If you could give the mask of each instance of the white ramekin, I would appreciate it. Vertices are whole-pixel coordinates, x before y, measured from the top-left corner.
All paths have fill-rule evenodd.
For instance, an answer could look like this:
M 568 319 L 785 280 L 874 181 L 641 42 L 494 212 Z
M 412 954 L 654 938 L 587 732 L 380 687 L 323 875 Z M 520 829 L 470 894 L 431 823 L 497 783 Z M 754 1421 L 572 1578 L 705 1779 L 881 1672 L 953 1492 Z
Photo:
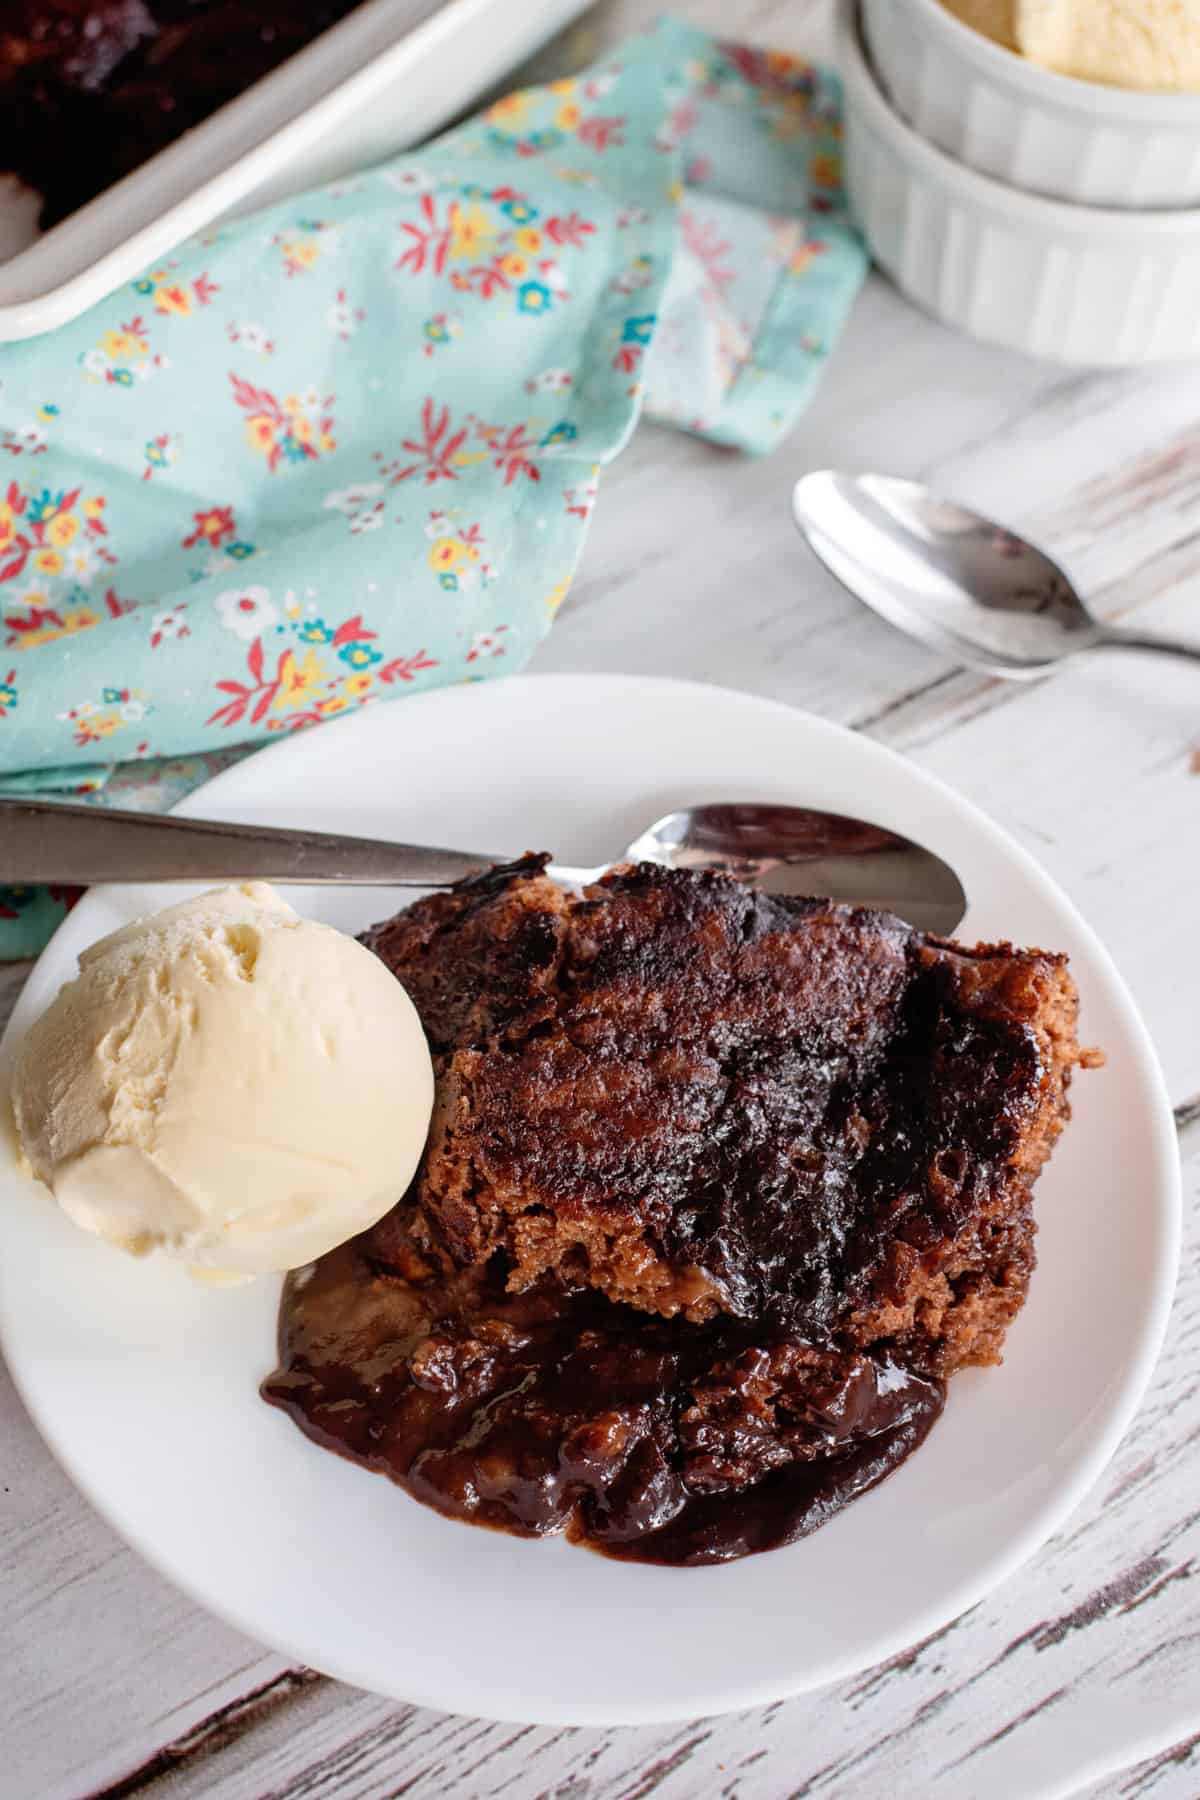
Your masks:
M 887 103 L 868 64 L 858 31 L 857 0 L 838 0 L 838 42 L 846 95 L 847 180 L 851 209 L 876 259 L 911 299 L 967 334 L 1041 357 L 1082 366 L 1127 366 L 1200 354 L 1200 209 L 1140 212 L 1071 205 L 1008 187 L 952 159 L 920 136 Z
M 969 28 L 936 0 L 863 0 L 863 32 L 874 68 L 894 107 L 924 136 L 966 164 L 1016 187 L 1087 205 L 1139 208 L 1200 205 L 1200 95 L 1132 91 L 1074 79 L 1034 65 Z

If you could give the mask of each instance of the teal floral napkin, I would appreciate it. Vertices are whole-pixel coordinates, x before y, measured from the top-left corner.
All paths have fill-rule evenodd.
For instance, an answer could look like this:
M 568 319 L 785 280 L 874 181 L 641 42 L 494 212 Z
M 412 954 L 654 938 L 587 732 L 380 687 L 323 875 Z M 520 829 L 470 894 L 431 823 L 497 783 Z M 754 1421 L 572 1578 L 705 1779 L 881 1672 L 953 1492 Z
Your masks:
M 769 450 L 790 428 L 810 395 L 864 274 L 865 254 L 844 220 L 837 78 L 817 66 L 724 44 L 669 18 L 580 77 L 514 93 L 422 150 L 207 233 L 64 329 L 0 352 L 0 788 L 96 797 L 97 803 L 166 807 L 236 753 L 421 688 L 505 674 L 527 661 L 571 585 L 603 465 L 621 450 L 642 411 L 747 451 Z M 25 955 L 42 943 L 71 896 L 0 887 L 0 955 Z

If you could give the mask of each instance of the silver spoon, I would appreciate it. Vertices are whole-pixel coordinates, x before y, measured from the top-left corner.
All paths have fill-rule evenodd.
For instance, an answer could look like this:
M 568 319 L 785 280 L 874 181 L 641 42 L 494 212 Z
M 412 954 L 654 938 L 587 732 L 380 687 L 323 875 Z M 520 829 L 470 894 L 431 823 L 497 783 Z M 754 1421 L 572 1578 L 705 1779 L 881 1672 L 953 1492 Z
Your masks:
M 1095 618 L 1060 567 L 1041 549 L 968 509 L 940 498 L 918 483 L 876 475 L 823 470 L 804 475 L 793 490 L 794 520 L 815 554 L 845 587 L 899 629 L 959 662 L 994 676 L 1028 680 L 1048 674 L 1059 662 L 1082 651 L 1110 647 L 1154 651 L 1200 661 L 1200 646 L 1107 625 Z
M 0 877 L 6 884 L 146 882 L 225 882 L 256 878 L 284 884 L 444 887 L 505 857 L 305 831 L 0 798 Z M 916 843 L 875 825 L 829 813 L 768 803 L 704 805 L 667 814 L 631 843 L 619 861 L 650 861 L 667 867 L 720 870 L 774 893 L 816 895 L 890 911 L 922 930 L 949 936 L 967 910 L 963 886 L 948 864 Z M 551 863 L 548 873 L 563 884 L 586 887 L 612 865 L 587 869 Z

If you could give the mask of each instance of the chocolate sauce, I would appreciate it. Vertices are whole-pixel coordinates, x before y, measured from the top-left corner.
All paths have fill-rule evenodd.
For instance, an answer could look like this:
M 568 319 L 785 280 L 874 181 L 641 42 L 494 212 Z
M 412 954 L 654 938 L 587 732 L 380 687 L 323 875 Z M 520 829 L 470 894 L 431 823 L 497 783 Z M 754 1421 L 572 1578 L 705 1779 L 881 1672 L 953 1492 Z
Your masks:
M 809 1346 L 725 1319 L 699 1325 L 635 1311 L 586 1288 L 569 1291 L 553 1280 L 517 1296 L 506 1292 L 498 1258 L 485 1268 L 438 1266 L 399 1229 L 389 1229 L 389 1265 L 371 1258 L 369 1237 L 340 1248 L 287 1280 L 280 1315 L 280 1367 L 263 1383 L 263 1398 L 283 1409 L 318 1443 L 393 1479 L 418 1499 L 450 1516 L 528 1536 L 559 1532 L 615 1557 L 676 1565 L 715 1563 L 784 1544 L 806 1535 L 889 1473 L 921 1443 L 943 1406 L 943 1387 L 883 1355 Z

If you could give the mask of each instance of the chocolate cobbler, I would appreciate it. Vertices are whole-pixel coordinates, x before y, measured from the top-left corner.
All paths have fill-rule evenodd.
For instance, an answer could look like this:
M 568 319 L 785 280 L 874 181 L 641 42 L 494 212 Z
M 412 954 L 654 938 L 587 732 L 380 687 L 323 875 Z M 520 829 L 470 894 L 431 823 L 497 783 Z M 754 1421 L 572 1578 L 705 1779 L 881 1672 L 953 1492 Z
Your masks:
M 1067 1085 L 1078 1062 L 1077 996 L 1063 957 L 1004 945 L 968 948 L 919 934 L 892 916 L 817 900 L 771 898 L 720 876 L 632 866 L 573 896 L 546 877 L 544 857 L 526 857 L 410 907 L 363 938 L 409 990 L 433 1049 L 438 1089 L 427 1151 L 409 1194 L 370 1232 L 288 1279 L 281 1313 L 279 1366 L 262 1391 L 318 1442 L 385 1474 L 442 1513 L 528 1535 L 560 1531 L 615 1556 L 679 1564 L 716 1562 L 796 1539 L 884 1477 L 920 1443 L 940 1412 L 947 1378 L 964 1365 L 995 1363 L 1034 1270 L 1033 1184 L 1068 1116 Z

